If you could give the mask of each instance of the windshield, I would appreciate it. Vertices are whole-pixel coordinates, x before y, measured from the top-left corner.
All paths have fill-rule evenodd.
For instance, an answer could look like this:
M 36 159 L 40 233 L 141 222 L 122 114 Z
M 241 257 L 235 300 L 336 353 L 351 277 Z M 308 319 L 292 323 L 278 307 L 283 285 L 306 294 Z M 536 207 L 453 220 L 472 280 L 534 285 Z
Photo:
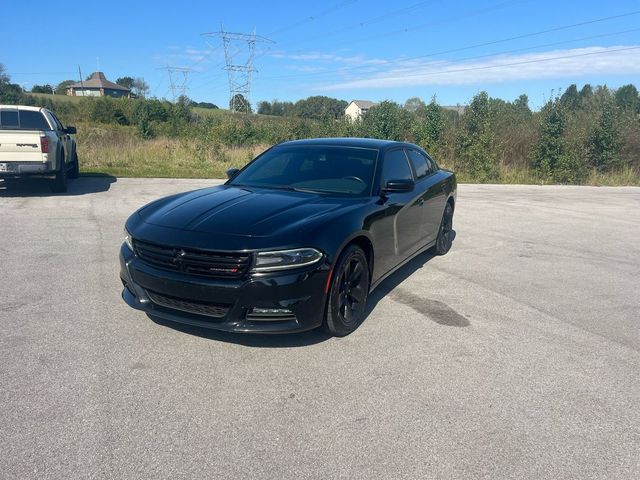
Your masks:
M 374 149 L 352 147 L 311 145 L 309 146 L 284 146 L 271 149 L 252 163 L 228 183 L 232 185 L 253 186 L 302 190 L 358 196 L 370 196 L 378 152 Z

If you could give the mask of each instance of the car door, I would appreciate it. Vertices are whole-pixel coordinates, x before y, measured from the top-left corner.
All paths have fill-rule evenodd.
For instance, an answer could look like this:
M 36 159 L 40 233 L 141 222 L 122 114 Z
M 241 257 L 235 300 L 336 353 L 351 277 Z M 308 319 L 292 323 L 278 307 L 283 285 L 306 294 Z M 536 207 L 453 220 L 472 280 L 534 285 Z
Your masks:
M 445 175 L 439 175 L 439 170 L 433 160 L 427 155 L 416 149 L 407 149 L 407 153 L 415 173 L 416 177 L 416 188 L 419 188 L 423 193 L 424 204 L 422 221 L 423 229 L 423 244 L 432 243 L 436 239 L 446 199 L 445 191 L 444 191 L 446 179 Z
M 386 206 L 386 219 L 384 231 L 379 233 L 385 238 L 380 238 L 386 246 L 384 254 L 380 256 L 381 269 L 385 272 L 391 269 L 416 250 L 416 246 L 420 241 L 422 234 L 421 224 L 422 220 L 422 213 L 421 192 L 415 190 L 410 192 L 398 192 L 386 193 L 383 198 Z M 381 188 L 383 188 L 389 180 L 413 180 L 413 174 L 403 148 L 397 148 L 386 153 L 383 160 L 381 179 Z

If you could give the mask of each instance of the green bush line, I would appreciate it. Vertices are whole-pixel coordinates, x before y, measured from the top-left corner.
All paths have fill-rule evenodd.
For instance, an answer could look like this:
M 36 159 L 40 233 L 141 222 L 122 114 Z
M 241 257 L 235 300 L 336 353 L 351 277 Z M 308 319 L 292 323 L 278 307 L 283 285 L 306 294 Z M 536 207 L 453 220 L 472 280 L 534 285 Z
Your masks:
M 311 110 L 296 110 L 309 117 L 236 114 L 227 111 L 191 107 L 185 99 L 172 103 L 155 99 L 78 98 L 55 95 L 22 95 L 8 99 L 18 103 L 43 106 L 55 110 L 65 123 L 79 126 L 78 141 L 84 171 L 132 176 L 221 177 L 229 166 L 241 166 L 264 147 L 288 140 L 312 137 L 347 136 L 370 137 L 409 141 L 424 147 L 441 165 L 455 170 L 463 182 L 492 183 L 640 185 L 640 95 L 632 84 L 615 90 L 587 85 L 579 90 L 572 84 L 562 95 L 552 97 L 540 111 L 531 111 L 525 94 L 511 102 L 490 97 L 485 91 L 475 95 L 463 112 L 442 108 L 433 98 L 428 104 L 417 98 L 410 99 L 404 106 L 385 100 L 369 110 L 361 120 L 353 122 L 330 115 L 318 115 Z M 0 90 L 0 104 L 4 100 Z

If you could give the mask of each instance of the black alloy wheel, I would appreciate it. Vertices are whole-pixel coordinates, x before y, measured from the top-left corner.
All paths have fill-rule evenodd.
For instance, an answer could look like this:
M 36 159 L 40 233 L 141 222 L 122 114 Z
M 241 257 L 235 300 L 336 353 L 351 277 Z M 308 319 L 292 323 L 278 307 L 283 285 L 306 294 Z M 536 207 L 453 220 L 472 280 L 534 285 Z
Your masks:
M 444 211 L 437 237 L 435 250 L 438 255 L 444 255 L 449 251 L 452 245 L 453 237 L 453 208 L 451 203 L 447 202 Z
M 369 268 L 366 256 L 362 249 L 355 245 L 350 245 L 341 255 L 339 260 L 334 268 L 325 320 L 323 327 L 326 332 L 335 336 L 344 336 L 354 331 L 363 320 L 366 312 L 366 304 L 369 291 Z

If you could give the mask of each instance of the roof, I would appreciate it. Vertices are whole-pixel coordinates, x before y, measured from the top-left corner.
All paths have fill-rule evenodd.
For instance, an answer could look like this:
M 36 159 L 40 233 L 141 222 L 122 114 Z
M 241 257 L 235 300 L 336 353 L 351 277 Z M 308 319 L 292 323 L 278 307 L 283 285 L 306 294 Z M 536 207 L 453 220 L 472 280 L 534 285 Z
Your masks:
M 66 88 L 82 89 L 80 88 L 101 88 L 115 90 L 120 90 L 129 92 L 130 89 L 117 84 L 106 79 L 106 78 L 103 72 L 93 72 L 88 80 L 86 80 L 80 83 L 75 83 Z
M 376 103 L 374 102 L 369 101 L 365 100 L 352 100 L 351 104 L 352 103 L 353 103 L 360 108 L 370 108 L 376 105 Z
M 22 110 L 35 111 L 39 111 L 43 109 L 42 107 L 33 106 L 13 105 L 0 105 L 0 109 L 10 109 L 17 110 L 15 109 Z
M 318 138 L 295 140 L 281 143 L 277 146 L 300 146 L 311 145 L 334 146 L 338 146 L 362 148 L 370 148 L 381 149 L 393 145 L 404 145 L 404 143 L 395 141 L 369 138 L 338 137 L 336 138 Z

